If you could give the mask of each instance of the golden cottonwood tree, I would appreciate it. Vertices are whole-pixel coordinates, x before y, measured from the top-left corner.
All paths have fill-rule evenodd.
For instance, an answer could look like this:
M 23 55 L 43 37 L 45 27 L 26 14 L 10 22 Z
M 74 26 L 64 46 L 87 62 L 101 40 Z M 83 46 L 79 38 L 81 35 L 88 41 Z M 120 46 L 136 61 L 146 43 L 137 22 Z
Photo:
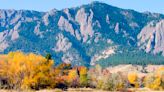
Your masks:
M 128 79 L 129 83 L 133 85 L 137 88 L 139 87 L 139 85 L 137 73 L 129 73 L 128 75 Z
M 78 73 L 76 69 L 73 69 L 69 71 L 68 78 L 69 83 L 71 87 L 75 87 L 79 86 L 79 77 Z
M 53 77 L 53 60 L 48 60 L 40 55 L 32 54 L 34 53 L 26 54 L 25 54 L 21 52 L 12 52 L 7 55 L 6 56 L 5 60 L 1 61 L 0 76 L 5 77 L 5 80 L 6 78 L 10 88 L 11 87 L 16 89 L 21 88 L 21 89 L 30 88 L 35 88 L 33 89 L 46 88 L 48 86 L 52 87 L 53 85 L 54 87 L 55 83 Z

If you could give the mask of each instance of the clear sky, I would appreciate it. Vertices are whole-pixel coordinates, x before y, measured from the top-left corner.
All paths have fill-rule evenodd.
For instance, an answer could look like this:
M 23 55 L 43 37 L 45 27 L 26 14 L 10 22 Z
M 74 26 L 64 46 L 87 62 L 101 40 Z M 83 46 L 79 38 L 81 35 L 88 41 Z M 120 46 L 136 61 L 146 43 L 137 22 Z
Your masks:
M 0 9 L 14 9 L 18 10 L 22 9 L 31 10 L 44 11 L 48 11 L 54 8 L 58 9 L 59 10 L 64 8 L 68 8 L 83 5 L 81 4 L 86 4 L 91 2 L 96 0 L 94 0 L 0 0 Z M 129 9 L 133 9 L 141 12 L 148 11 L 160 13 L 163 13 L 164 15 L 164 0 L 97 0 L 95 1 L 101 1 L 106 3 L 110 5 L 116 6 L 122 8 Z

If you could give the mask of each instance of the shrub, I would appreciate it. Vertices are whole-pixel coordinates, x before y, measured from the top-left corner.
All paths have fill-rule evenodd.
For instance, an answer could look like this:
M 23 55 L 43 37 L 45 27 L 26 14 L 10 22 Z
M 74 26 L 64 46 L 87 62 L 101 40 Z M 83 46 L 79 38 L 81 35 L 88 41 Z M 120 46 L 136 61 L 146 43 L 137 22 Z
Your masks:
M 98 81 L 98 83 L 97 88 L 100 89 L 106 90 L 113 91 L 123 90 L 126 86 L 125 83 L 126 85 L 126 81 L 122 79 L 122 77 L 118 74 L 111 74 L 111 75 L 105 78 L 103 76 L 103 79 Z
M 145 87 L 146 87 L 156 90 L 164 90 L 164 68 L 163 67 L 159 69 L 154 73 L 150 74 L 148 74 L 144 80 Z

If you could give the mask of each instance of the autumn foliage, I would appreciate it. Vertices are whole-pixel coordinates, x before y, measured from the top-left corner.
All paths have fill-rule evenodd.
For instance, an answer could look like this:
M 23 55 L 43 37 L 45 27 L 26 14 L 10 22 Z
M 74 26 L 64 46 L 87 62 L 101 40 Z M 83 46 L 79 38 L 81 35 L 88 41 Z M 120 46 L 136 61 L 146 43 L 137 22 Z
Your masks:
M 91 68 L 89 68 L 82 66 L 73 66 L 70 64 L 62 63 L 56 66 L 54 63 L 50 54 L 47 54 L 45 57 L 31 53 L 27 54 L 20 52 L 11 52 L 8 54 L 4 55 L 0 55 L 0 88 L 11 89 L 36 89 L 34 90 L 47 88 L 49 89 L 60 88 L 64 90 L 65 90 L 69 87 L 73 88 L 86 87 L 95 88 L 105 90 L 116 91 L 120 91 L 127 92 L 127 90 L 125 89 L 136 87 L 134 88 L 145 87 L 155 90 L 164 90 L 164 67 L 162 67 L 158 69 L 154 72 L 153 73 L 149 73 L 145 76 L 141 78 L 139 76 L 136 72 L 130 72 L 127 74 L 123 73 L 125 72 L 111 73 L 110 69 L 104 69 L 99 65 L 97 65 Z
M 145 86 L 152 89 L 157 90 L 164 90 L 164 67 L 159 68 L 156 72 L 155 70 L 155 72 L 148 75 L 146 77 L 144 81 Z
M 5 79 L 6 83 L 7 85 L 8 83 L 8 87 L 11 88 L 17 89 L 18 88 L 24 89 L 31 88 L 37 89 L 41 87 L 45 88 L 49 86 L 53 86 L 53 85 L 52 81 L 54 80 L 53 77 L 53 60 L 48 60 L 48 61 L 43 57 L 39 55 L 31 54 L 33 53 L 27 54 L 25 54 L 21 52 L 12 52 L 5 56 L 6 58 L 2 61 L 0 61 L 0 67 L 1 65 L 0 72 L 1 79 Z
M 136 88 L 139 88 L 139 84 L 138 77 L 137 73 L 132 72 L 134 73 L 129 73 L 128 76 L 128 80 L 130 84 Z

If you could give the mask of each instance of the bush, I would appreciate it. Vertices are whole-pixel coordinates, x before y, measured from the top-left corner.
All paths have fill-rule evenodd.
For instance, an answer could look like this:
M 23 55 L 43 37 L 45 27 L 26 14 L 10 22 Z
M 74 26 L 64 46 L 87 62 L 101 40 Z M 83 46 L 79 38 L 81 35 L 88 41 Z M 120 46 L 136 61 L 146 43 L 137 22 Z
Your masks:
M 145 79 L 144 78 L 144 83 L 145 87 L 147 87 L 154 90 L 164 90 L 164 68 L 161 68 L 159 69 L 154 73 L 147 75 Z
M 126 81 L 122 79 L 122 77 L 118 74 L 110 74 L 112 75 L 106 78 L 103 78 L 103 80 L 99 80 L 97 87 L 99 89 L 107 90 L 112 91 L 118 91 L 124 89 L 126 86 Z

